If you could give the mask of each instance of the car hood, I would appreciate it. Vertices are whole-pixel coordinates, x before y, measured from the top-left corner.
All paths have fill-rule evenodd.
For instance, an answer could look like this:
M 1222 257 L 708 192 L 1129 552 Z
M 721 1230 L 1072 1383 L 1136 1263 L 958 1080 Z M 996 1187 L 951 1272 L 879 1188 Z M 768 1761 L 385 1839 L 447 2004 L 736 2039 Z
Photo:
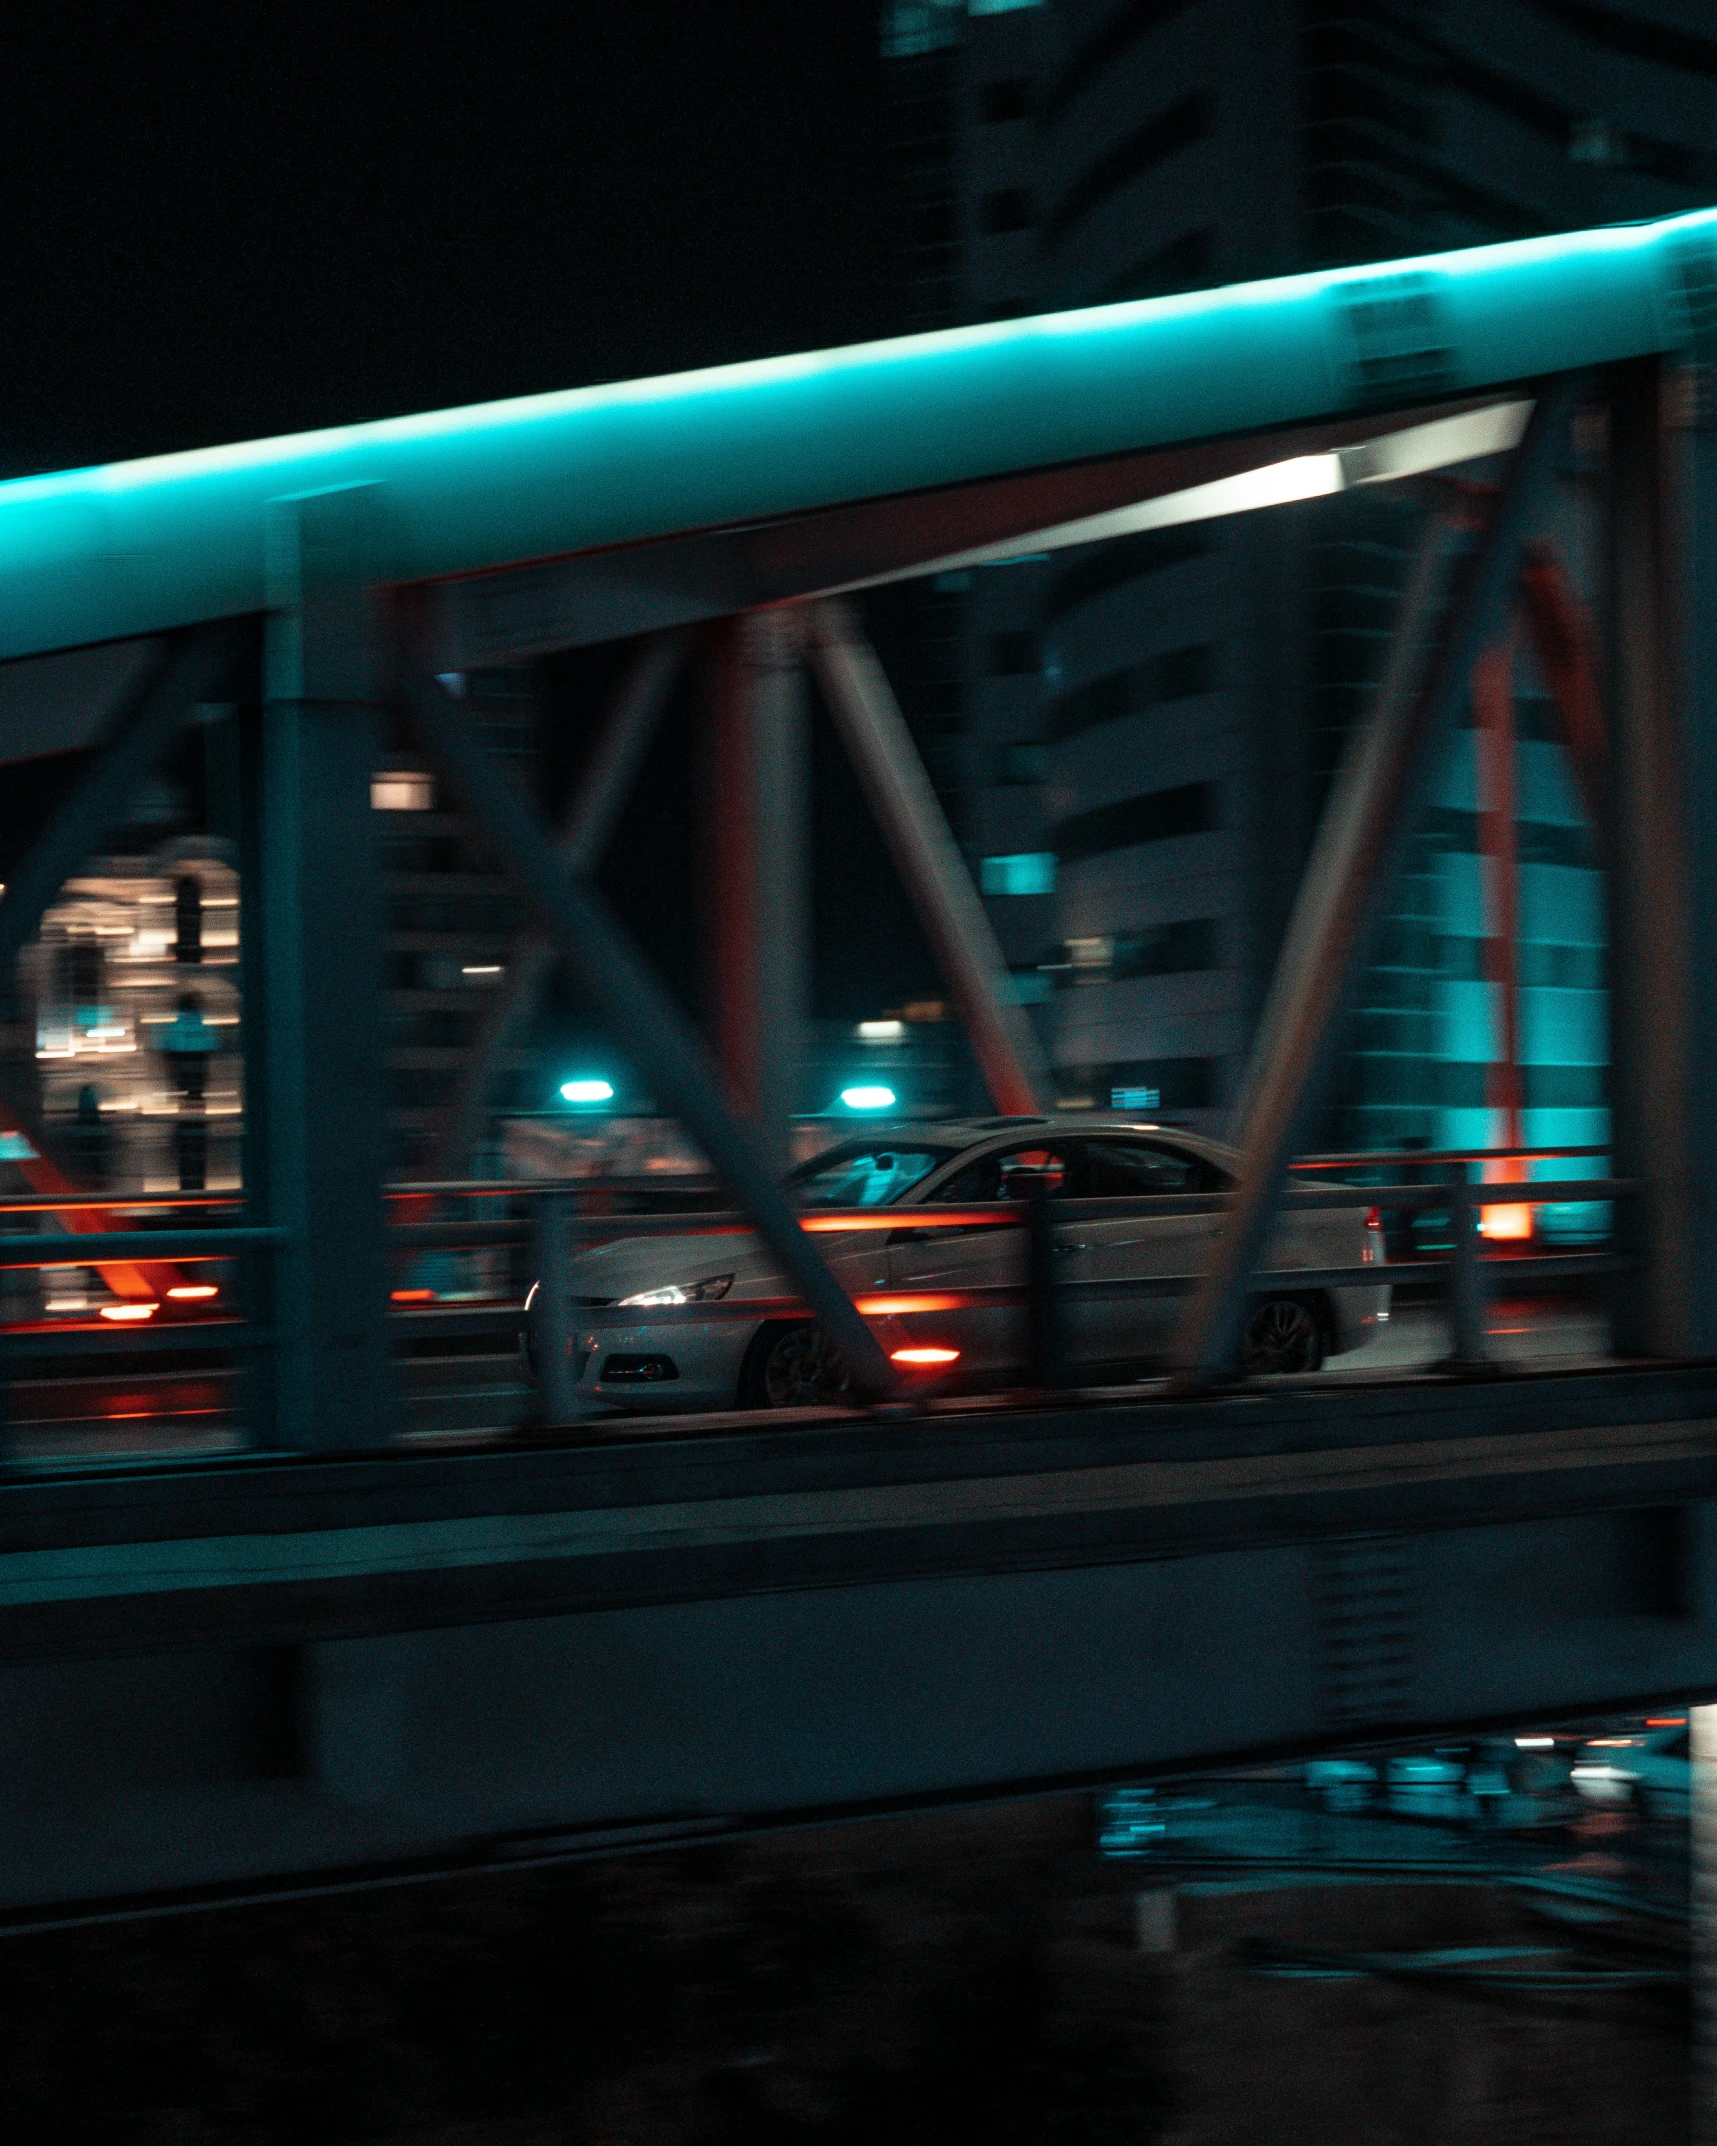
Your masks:
M 689 1232 L 683 1235 L 621 1238 L 580 1255 L 570 1263 L 569 1286 L 574 1297 L 611 1301 L 665 1286 L 692 1284 L 720 1274 L 733 1274 L 732 1297 L 792 1295 L 775 1256 L 754 1233 L 714 1235 Z M 876 1232 L 841 1232 L 819 1235 L 813 1240 L 820 1255 L 839 1270 L 867 1243 L 880 1250 Z

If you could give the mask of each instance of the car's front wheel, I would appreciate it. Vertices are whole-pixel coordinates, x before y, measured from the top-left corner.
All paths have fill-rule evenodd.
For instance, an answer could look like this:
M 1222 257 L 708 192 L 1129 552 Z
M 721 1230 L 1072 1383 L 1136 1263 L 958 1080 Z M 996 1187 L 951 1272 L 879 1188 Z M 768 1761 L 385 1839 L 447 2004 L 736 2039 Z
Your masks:
M 1270 1297 L 1255 1304 L 1248 1317 L 1242 1345 L 1242 1366 L 1247 1375 L 1260 1376 L 1315 1372 L 1322 1366 L 1325 1350 L 1323 1325 L 1314 1306 L 1296 1297 Z
M 753 1408 L 784 1408 L 819 1405 L 837 1399 L 849 1385 L 847 1370 L 839 1355 L 827 1345 L 820 1328 L 813 1322 L 764 1326 L 753 1341 L 741 1373 L 738 1391 L 739 1406 Z

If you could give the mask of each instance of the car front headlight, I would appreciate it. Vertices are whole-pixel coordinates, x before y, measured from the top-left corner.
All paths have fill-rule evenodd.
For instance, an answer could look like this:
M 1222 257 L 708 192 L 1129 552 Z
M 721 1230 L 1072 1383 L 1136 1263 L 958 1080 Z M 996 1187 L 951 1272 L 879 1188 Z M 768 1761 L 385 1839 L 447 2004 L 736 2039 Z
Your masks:
M 731 1287 L 734 1277 L 731 1272 L 688 1285 L 671 1285 L 638 1293 L 618 1300 L 621 1307 L 671 1306 L 718 1299 L 725 1296 Z

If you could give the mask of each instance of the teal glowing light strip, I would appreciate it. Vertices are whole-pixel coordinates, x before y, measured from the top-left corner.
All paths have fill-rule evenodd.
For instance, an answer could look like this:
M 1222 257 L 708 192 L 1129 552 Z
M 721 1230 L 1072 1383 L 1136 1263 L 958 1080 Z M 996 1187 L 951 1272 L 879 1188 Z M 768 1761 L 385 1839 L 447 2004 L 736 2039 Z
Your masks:
M 361 483 L 381 486 L 375 573 L 384 581 L 422 580 L 1204 439 L 1416 403 L 1687 344 L 1700 293 L 1717 284 L 1717 210 L 1661 222 L 1591 231 L 526 398 L 19 480 L 0 487 L 0 659 L 263 609 L 265 532 L 270 500 Z

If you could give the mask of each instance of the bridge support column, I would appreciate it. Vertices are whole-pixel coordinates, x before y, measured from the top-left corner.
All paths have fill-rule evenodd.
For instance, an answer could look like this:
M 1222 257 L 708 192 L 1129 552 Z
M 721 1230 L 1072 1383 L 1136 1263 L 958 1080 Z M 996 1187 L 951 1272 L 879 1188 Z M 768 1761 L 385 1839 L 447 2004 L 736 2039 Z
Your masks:
M 809 954 L 807 712 L 801 626 L 793 610 L 777 608 L 743 615 L 717 629 L 712 670 L 710 744 L 706 789 L 712 816 L 717 1045 L 732 1110 L 749 1124 L 772 1167 L 782 1171 L 790 1160 L 790 1119 L 795 1106 L 808 1000 Z
M 244 872 L 247 1063 L 247 1190 L 256 1218 L 286 1230 L 260 1311 L 271 1333 L 267 1373 L 257 1381 L 262 1442 L 285 1449 L 341 1451 L 383 1443 L 392 1433 L 383 1201 L 386 1160 L 381 1017 L 381 905 L 369 790 L 378 748 L 371 624 L 365 594 L 374 488 L 359 486 L 274 503 L 269 530 L 270 599 L 263 708 L 248 720 Z
M 1717 1704 L 1689 1707 L 1692 1776 L 1690 1854 L 1690 1910 L 1689 1955 L 1691 2035 L 1689 2140 L 1692 2146 L 1717 2146 Z
M 1618 367 L 1609 376 L 1610 455 L 1608 632 L 1611 715 L 1610 1027 L 1614 1174 L 1641 1181 L 1643 1190 L 1617 1208 L 1616 1244 L 1633 1265 L 1617 1281 L 1613 1344 L 1621 1354 L 1717 1355 L 1717 980 L 1709 954 L 1710 922 L 1717 910 L 1717 625 L 1709 617 L 1717 587 L 1717 438 L 1676 422 L 1688 376 L 1653 357 Z

